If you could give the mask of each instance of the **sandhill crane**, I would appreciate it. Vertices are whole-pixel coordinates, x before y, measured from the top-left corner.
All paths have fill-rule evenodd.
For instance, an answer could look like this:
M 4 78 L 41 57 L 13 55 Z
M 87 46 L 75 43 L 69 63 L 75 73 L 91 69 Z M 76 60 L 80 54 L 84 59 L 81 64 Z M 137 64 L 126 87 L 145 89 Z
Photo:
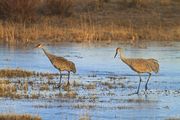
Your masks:
M 149 75 L 149 76 L 145 85 L 145 90 L 146 92 L 148 88 L 147 86 L 152 72 L 158 73 L 159 69 L 159 65 L 157 60 L 152 58 L 150 59 L 134 58 L 126 58 L 121 48 L 117 48 L 116 51 L 116 55 L 115 53 L 114 59 L 117 55 L 119 51 L 120 55 L 120 59 L 126 64 L 134 71 L 138 73 L 140 79 L 138 88 L 136 94 L 140 93 L 139 92 L 140 85 L 142 80 L 141 79 L 141 75 L 139 74 L 144 73 L 148 73 Z
M 60 74 L 60 79 L 59 86 L 60 88 L 62 76 L 61 71 L 67 71 L 68 73 L 68 81 L 67 85 L 70 85 L 69 81 L 70 77 L 70 72 L 76 73 L 76 68 L 74 63 L 73 62 L 66 59 L 62 57 L 56 56 L 52 54 L 49 53 L 44 49 L 42 44 L 39 44 L 35 47 L 38 48 L 42 48 L 43 51 L 50 61 L 55 68 L 59 70 Z

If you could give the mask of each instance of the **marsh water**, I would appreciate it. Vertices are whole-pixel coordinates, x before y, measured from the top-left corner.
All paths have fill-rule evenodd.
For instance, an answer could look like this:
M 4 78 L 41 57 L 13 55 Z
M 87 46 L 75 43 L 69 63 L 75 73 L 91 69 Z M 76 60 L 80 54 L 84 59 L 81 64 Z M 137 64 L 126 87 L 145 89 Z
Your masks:
M 44 120 L 49 120 L 51 119 L 56 120 L 65 119 L 69 120 L 88 119 L 97 120 L 120 119 L 166 119 L 172 117 L 180 117 L 180 42 L 169 42 L 165 43 L 159 42 L 149 43 L 145 43 L 144 47 L 134 47 L 130 45 L 121 43 L 67 43 L 63 43 L 56 45 L 49 45 L 44 48 L 49 52 L 58 56 L 62 56 L 72 61 L 76 64 L 77 72 L 76 74 L 71 74 L 71 85 L 74 81 L 85 84 L 94 84 L 96 88 L 88 89 L 84 89 L 84 87 L 74 88 L 70 86 L 72 90 L 76 91 L 79 97 L 71 98 L 51 97 L 54 92 L 49 92 L 43 91 L 46 97 L 42 97 L 38 99 L 14 99 L 2 97 L 0 99 L 0 113 L 28 113 L 34 115 L 39 115 Z M 58 73 L 58 71 L 51 64 L 41 49 L 31 49 L 31 47 L 20 49 L 20 47 L 9 47 L 1 44 L 0 49 L 0 69 L 6 69 L 19 68 L 24 70 L 41 72 Z M 146 74 L 142 74 L 143 81 L 141 85 L 140 95 L 130 94 L 136 91 L 140 77 L 125 64 L 118 57 L 114 59 L 115 49 L 118 47 L 124 48 L 124 52 L 127 57 L 144 58 L 154 58 L 158 60 L 160 65 L 160 70 L 158 74 L 153 74 L 148 85 L 148 92 L 144 94 L 144 86 L 148 76 Z M 63 76 L 63 83 L 67 83 L 67 78 Z M 54 81 L 58 82 L 60 78 L 56 77 Z M 104 84 L 106 83 L 111 83 L 112 86 Z M 104 83 L 103 85 L 99 83 Z

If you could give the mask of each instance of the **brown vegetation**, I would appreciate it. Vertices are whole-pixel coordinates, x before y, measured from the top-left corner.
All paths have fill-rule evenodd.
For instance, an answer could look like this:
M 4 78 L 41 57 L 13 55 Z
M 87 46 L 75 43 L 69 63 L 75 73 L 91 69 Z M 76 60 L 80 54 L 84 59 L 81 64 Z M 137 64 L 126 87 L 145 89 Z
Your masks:
M 20 3 L 16 5 L 18 11 L 23 11 L 27 8 L 26 13 L 16 12 L 15 8 L 11 6 L 13 0 L 7 0 L 8 3 L 9 8 L 5 17 L 4 15 L 6 10 L 3 4 L 6 0 L 3 0 L 0 4 L 0 12 L 1 18 L 4 17 L 7 19 L 13 19 L 10 21 L 4 21 L 4 19 L 0 19 L 0 39 L 8 43 L 18 43 L 16 42 L 33 43 L 45 39 L 46 42 L 73 41 L 103 41 L 101 40 L 109 41 L 116 40 L 123 41 L 127 41 L 131 43 L 138 43 L 142 40 L 180 40 L 180 7 L 179 9 L 180 2 L 177 0 L 73 0 L 75 1 L 67 0 L 44 0 L 33 2 L 31 2 L 35 0 L 31 0 L 27 3 Z M 13 16 L 21 16 L 19 17 L 14 17 L 21 21 L 25 19 L 31 22 L 16 22 Z M 33 23 L 31 20 L 35 18 L 36 19 Z M 30 7 L 23 7 L 27 4 Z M 27 1 L 25 0 L 15 0 L 18 1 Z
M 64 97 L 71 98 L 76 98 L 78 94 L 77 93 L 73 91 L 71 91 L 67 92 L 65 95 L 64 93 Z
M 88 84 L 84 86 L 86 89 L 95 89 L 96 88 L 96 84 Z
M 8 97 L 15 98 L 16 96 L 16 92 L 17 90 L 15 85 L 10 83 L 8 80 L 0 80 L 1 81 L 0 88 L 0 97 Z
M 40 90 L 43 90 L 41 91 L 45 90 L 49 90 L 49 85 L 44 83 L 45 84 L 40 85 Z
M 44 0 L 43 4 L 42 8 L 43 7 L 41 11 L 42 11 L 43 14 L 53 16 L 53 15 L 66 16 L 70 16 L 72 11 L 71 12 L 72 7 L 73 3 L 72 5 L 72 0 Z
M 2 19 L 15 21 L 22 22 L 35 20 L 36 14 L 36 8 L 39 1 L 40 0 L 1 0 L 0 3 L 0 16 Z
M 0 77 L 9 77 L 7 78 L 16 77 L 28 77 L 33 75 L 35 73 L 31 72 L 30 72 L 18 69 L 1 69 L 0 72 Z
M 58 74 L 43 73 L 41 73 L 33 71 L 28 71 L 20 69 L 0 69 L 0 76 L 1 78 L 5 77 L 9 78 L 18 77 L 25 77 L 23 78 L 28 77 L 36 76 L 47 77 L 49 79 L 53 77 L 51 76 L 57 76 Z
M 0 116 L 0 120 L 40 120 L 42 119 L 38 116 L 33 116 L 26 114 L 19 115 L 17 114 L 1 114 Z
M 151 103 L 156 102 L 158 101 L 148 100 L 147 100 L 140 98 L 136 99 L 128 99 L 127 102 L 134 103 Z
M 89 115 L 87 114 L 83 115 L 82 114 L 79 118 L 79 120 L 91 120 Z

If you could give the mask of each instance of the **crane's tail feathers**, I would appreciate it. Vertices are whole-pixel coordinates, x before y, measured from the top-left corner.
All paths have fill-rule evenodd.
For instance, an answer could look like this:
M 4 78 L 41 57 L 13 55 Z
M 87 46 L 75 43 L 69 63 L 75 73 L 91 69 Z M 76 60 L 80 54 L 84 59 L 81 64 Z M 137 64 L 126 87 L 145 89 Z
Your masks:
M 151 58 L 147 60 L 149 60 L 155 62 L 159 63 L 158 62 L 158 60 Z

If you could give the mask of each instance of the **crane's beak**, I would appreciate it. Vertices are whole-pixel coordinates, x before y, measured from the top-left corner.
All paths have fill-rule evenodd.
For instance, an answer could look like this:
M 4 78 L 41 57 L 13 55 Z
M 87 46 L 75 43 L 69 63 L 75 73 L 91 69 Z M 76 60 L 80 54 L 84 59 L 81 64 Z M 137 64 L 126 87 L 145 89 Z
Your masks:
M 117 52 L 116 51 L 114 58 L 117 56 Z
M 41 45 L 39 44 L 35 46 L 34 49 L 39 47 Z

